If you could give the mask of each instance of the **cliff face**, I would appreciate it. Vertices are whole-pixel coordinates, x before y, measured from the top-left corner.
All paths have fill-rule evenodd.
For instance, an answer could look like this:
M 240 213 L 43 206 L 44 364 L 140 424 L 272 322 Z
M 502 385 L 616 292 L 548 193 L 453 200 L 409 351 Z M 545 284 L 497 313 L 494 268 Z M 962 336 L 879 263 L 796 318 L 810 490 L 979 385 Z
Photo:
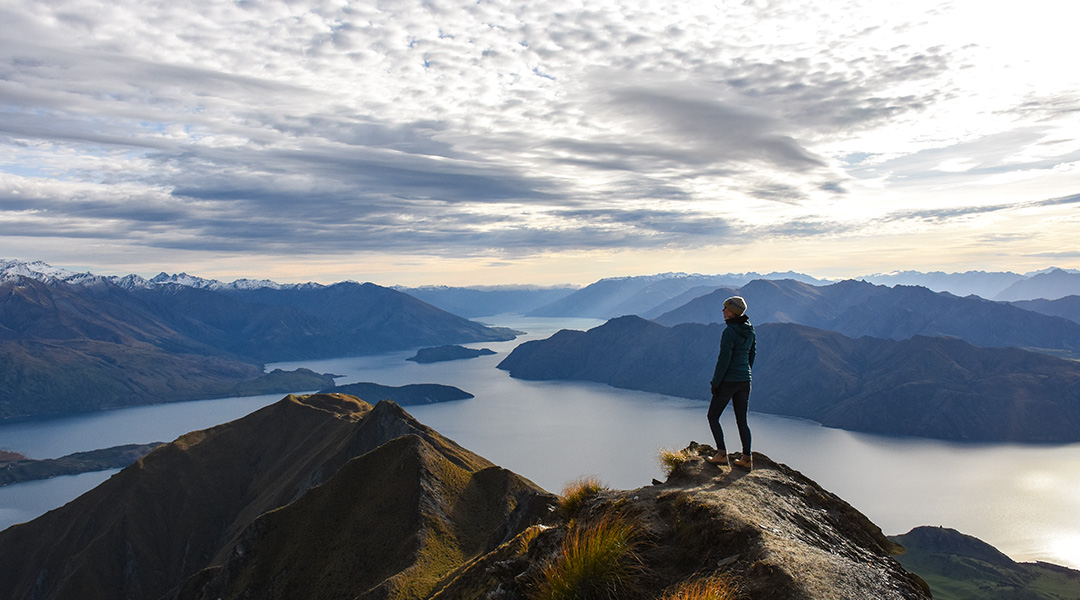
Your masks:
M 598 490 L 573 501 L 570 491 L 558 500 L 521 476 L 499 468 L 419 423 L 391 401 L 372 405 L 340 393 L 288 398 L 237 421 L 187 435 L 152 452 L 86 495 L 33 521 L 0 531 L 0 597 L 16 599 L 124 599 L 305 598 L 420 599 L 495 598 L 529 600 L 544 597 L 564 574 L 566 560 L 595 529 L 613 528 L 626 534 L 606 555 L 621 562 L 625 576 L 614 588 L 603 571 L 585 569 L 569 585 L 569 594 L 588 598 L 589 590 L 616 589 L 618 598 L 659 598 L 679 583 L 718 577 L 748 599 L 928 598 L 920 583 L 889 556 L 900 548 L 856 510 L 796 472 L 757 454 L 753 473 L 715 467 L 701 459 L 712 450 L 692 444 L 667 481 L 629 491 Z

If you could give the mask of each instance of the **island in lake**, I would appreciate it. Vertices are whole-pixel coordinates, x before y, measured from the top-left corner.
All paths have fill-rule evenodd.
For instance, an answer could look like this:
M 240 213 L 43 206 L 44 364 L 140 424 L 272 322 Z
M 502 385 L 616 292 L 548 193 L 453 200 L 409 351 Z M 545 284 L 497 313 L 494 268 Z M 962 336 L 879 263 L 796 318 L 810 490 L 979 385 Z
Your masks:
M 456 345 L 446 345 L 442 346 L 419 349 L 414 356 L 406 359 L 407 360 L 423 364 L 446 361 L 474 358 L 481 356 L 497 354 L 488 348 L 472 349 Z

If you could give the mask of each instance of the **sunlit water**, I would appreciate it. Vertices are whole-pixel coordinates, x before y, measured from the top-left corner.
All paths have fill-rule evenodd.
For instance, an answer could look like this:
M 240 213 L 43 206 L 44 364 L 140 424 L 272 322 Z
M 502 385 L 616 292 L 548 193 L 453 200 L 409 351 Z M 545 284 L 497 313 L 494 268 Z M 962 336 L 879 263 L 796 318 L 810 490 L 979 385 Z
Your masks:
M 968 444 L 861 434 L 823 427 L 803 420 L 751 413 L 755 449 L 806 474 L 865 513 L 888 534 L 903 533 L 918 525 L 942 525 L 979 537 L 1020 561 L 1042 560 L 1080 569 L 1080 445 Z M 502 317 L 483 321 L 529 331 L 528 335 L 511 342 L 471 344 L 496 350 L 497 355 L 425 365 L 405 360 L 412 352 L 268 365 L 268 369 L 304 367 L 343 375 L 338 384 L 370 380 L 382 384 L 439 383 L 457 386 L 477 396 L 469 400 L 405 408 L 420 420 L 473 451 L 557 493 L 568 481 L 591 474 L 614 488 L 636 488 L 660 477 L 657 449 L 683 447 L 692 440 L 711 443 L 705 417 L 706 403 L 579 382 L 532 382 L 513 379 L 495 367 L 519 342 L 546 337 L 561 327 L 586 329 L 601 323 L 590 319 L 529 319 Z M 55 457 L 77 451 L 129 443 L 172 440 L 185 432 L 232 420 L 280 399 L 279 395 L 170 404 L 0 425 L 0 449 L 21 452 L 35 458 Z M 35 517 L 70 500 L 106 479 L 113 471 L 0 487 L 0 529 Z M 732 447 L 738 439 L 730 412 L 722 417 Z

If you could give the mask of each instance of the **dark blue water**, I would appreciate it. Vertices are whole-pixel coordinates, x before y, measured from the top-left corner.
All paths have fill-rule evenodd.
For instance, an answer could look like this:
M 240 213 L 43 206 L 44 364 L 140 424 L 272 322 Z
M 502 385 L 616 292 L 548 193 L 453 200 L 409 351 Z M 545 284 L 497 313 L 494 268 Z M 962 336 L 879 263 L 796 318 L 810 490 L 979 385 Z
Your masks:
M 494 349 L 498 355 L 424 365 L 405 360 L 412 352 L 271 365 L 267 368 L 306 368 L 345 375 L 338 383 L 372 381 L 388 385 L 435 383 L 455 385 L 477 396 L 470 400 L 405 408 L 413 415 L 464 446 L 556 493 L 577 476 L 593 475 L 614 488 L 638 488 L 661 476 L 657 456 L 659 448 L 682 448 L 692 440 L 710 443 L 704 403 L 587 383 L 519 381 L 494 367 L 520 341 L 547 337 L 561 327 L 585 329 L 601 323 L 594 320 L 525 319 L 504 317 L 484 321 L 529 331 L 529 335 L 516 341 L 470 345 Z M 1030 446 L 1007 444 L 965 444 L 861 434 L 826 428 L 804 421 L 754 413 L 750 415 L 756 449 L 801 471 L 864 512 L 888 534 L 903 533 L 918 525 L 944 525 L 982 538 L 1018 560 L 1043 560 L 1080 569 L 1080 445 Z M 235 419 L 281 398 L 275 395 L 142 407 L 59 419 L 0 425 L 0 449 L 18 451 L 35 458 L 56 457 L 76 451 L 130 443 L 173 440 L 184 433 Z M 0 488 L 0 529 L 65 503 L 103 480 L 107 474 L 90 474 Z M 738 439 L 730 412 L 723 417 L 728 436 Z

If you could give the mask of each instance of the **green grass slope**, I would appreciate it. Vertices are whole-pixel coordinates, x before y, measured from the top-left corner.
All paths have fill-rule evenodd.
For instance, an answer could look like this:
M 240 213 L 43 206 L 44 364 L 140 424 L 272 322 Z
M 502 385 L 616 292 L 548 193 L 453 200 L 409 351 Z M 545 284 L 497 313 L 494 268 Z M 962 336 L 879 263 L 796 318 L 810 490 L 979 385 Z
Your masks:
M 919 527 L 906 534 L 890 538 L 906 547 L 906 552 L 897 558 L 906 569 L 919 575 L 929 584 L 935 600 L 1080 600 L 1080 571 L 1043 563 L 1017 563 L 981 540 L 947 528 L 937 527 Z

